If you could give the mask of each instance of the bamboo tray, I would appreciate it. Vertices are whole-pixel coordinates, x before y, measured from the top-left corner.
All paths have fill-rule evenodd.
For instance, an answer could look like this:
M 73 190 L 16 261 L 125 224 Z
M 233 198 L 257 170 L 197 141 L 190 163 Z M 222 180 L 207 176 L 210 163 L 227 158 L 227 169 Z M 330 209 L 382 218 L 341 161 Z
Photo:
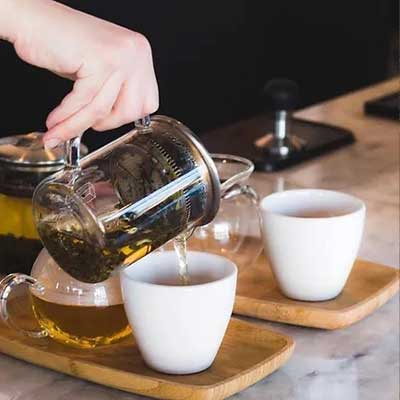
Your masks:
M 348 326 L 366 317 L 387 302 L 399 289 L 399 270 L 378 264 L 362 260 L 357 260 L 342 293 L 337 297 L 329 301 L 317 302 L 305 302 L 292 300 L 286 297 L 279 291 L 265 255 L 261 254 L 253 264 L 248 266 L 238 266 L 240 270 L 234 310 L 236 314 L 254 317 L 261 319 L 309 327 L 328 329 L 336 329 Z
M 33 339 L 21 336 L 0 323 L 0 352 L 28 362 L 80 378 L 129 392 L 160 399 L 189 400 L 211 400 L 224 399 L 242 390 L 267 376 L 284 364 L 292 354 L 295 344 L 290 337 L 232 318 L 223 342 L 215 361 L 208 370 L 192 375 L 178 376 L 161 374 L 150 369 L 144 364 L 132 337 L 113 345 L 92 350 L 81 350 L 65 346 L 50 339 Z

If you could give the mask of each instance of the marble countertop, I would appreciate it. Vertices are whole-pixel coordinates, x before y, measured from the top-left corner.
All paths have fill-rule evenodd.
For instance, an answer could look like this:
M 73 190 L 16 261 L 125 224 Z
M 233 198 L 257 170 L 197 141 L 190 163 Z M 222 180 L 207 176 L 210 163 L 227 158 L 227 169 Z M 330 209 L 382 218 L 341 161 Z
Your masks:
M 362 105 L 365 100 L 399 89 L 398 78 L 315 106 L 296 113 L 303 118 L 336 124 L 352 130 L 357 138 L 356 144 L 281 173 L 271 174 L 255 173 L 250 182 L 261 195 L 285 188 L 299 187 L 329 188 L 349 192 L 361 198 L 366 202 L 368 210 L 366 229 L 360 256 L 367 259 L 399 268 L 399 147 L 400 123 L 362 115 Z M 342 330 L 328 331 L 291 326 L 248 319 L 260 325 L 291 335 L 296 340 L 296 350 L 289 362 L 279 370 L 251 387 L 231 397 L 232 399 L 255 400 L 269 399 L 294 400 L 371 400 L 399 400 L 399 296 L 395 297 L 372 315 L 352 326 Z M 0 400 L 131 400 L 144 398 L 77 379 L 23 362 L 0 354 Z

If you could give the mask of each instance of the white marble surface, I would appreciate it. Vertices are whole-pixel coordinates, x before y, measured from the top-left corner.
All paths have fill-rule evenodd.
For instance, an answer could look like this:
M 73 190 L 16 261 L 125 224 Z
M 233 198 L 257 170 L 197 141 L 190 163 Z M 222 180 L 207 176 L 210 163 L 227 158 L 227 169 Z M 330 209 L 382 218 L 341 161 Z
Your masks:
M 296 340 L 296 350 L 289 362 L 278 371 L 249 388 L 231 397 L 232 399 L 255 400 L 269 399 L 280 400 L 399 400 L 399 298 L 397 296 L 366 319 L 348 328 L 335 331 L 324 331 L 253 320 L 258 324 L 290 335 Z M 372 118 L 363 118 L 360 109 L 362 100 L 373 97 L 382 90 L 391 91 L 394 87 L 394 82 L 389 83 L 338 99 L 300 113 L 302 117 L 329 122 L 335 122 L 353 129 L 358 139 L 357 144 L 290 170 L 282 174 L 268 175 L 256 173 L 251 182 L 262 195 L 283 187 L 288 188 L 298 186 L 328 188 L 349 192 L 365 200 L 368 208 L 367 226 L 361 251 L 361 257 L 398 267 L 399 261 L 399 146 L 400 123 L 385 122 Z M 76 379 L 5 356 L 0 355 L 0 400 L 130 400 L 143 398 Z

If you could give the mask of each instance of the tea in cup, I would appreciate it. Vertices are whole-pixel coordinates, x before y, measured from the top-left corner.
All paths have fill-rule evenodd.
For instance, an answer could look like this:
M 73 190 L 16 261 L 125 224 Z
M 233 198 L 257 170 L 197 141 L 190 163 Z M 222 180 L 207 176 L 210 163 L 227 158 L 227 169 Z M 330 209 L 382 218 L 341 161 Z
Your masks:
M 260 204 L 264 245 L 266 254 L 269 259 L 274 276 L 283 294 L 292 299 L 307 301 L 320 301 L 332 299 L 341 293 L 344 287 L 356 258 L 362 236 L 366 210 L 365 204 L 357 198 L 347 194 L 329 190 L 301 189 L 274 193 L 264 198 Z
M 223 257 L 207 253 L 189 251 L 187 254 L 190 282 L 183 283 L 178 273 L 176 252 L 164 251 L 147 256 L 121 272 L 120 277 L 125 309 L 129 322 L 134 328 L 134 335 L 139 349 L 146 364 L 157 371 L 169 374 L 190 374 L 205 370 L 212 364 L 220 347 L 232 313 L 236 289 L 237 269 L 234 263 Z

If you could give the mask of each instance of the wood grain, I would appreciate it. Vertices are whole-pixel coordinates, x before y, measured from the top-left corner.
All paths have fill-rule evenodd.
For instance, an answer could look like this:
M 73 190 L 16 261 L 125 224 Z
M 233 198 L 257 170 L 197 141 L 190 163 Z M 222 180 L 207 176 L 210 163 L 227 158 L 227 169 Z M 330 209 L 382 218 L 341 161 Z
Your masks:
M 232 318 L 222 345 L 212 366 L 207 370 L 197 374 L 181 376 L 167 375 L 155 372 L 145 365 L 132 337 L 114 345 L 90 350 L 75 349 L 58 343 L 50 339 L 33 339 L 21 336 L 0 323 L 0 352 L 17 358 L 73 376 L 122 390 L 155 398 L 179 400 L 214 400 L 223 399 L 253 384 L 276 370 L 288 360 L 294 350 L 294 342 L 290 337 Z
M 292 300 L 284 296 L 280 291 L 276 283 L 266 257 L 262 254 L 256 262 L 240 272 L 239 277 L 234 311 L 236 314 L 254 317 L 267 320 L 323 329 L 336 329 L 348 326 L 366 317 L 389 300 L 399 289 L 399 271 L 393 268 L 361 260 L 357 260 L 342 293 L 333 300 L 320 302 L 305 302 Z

